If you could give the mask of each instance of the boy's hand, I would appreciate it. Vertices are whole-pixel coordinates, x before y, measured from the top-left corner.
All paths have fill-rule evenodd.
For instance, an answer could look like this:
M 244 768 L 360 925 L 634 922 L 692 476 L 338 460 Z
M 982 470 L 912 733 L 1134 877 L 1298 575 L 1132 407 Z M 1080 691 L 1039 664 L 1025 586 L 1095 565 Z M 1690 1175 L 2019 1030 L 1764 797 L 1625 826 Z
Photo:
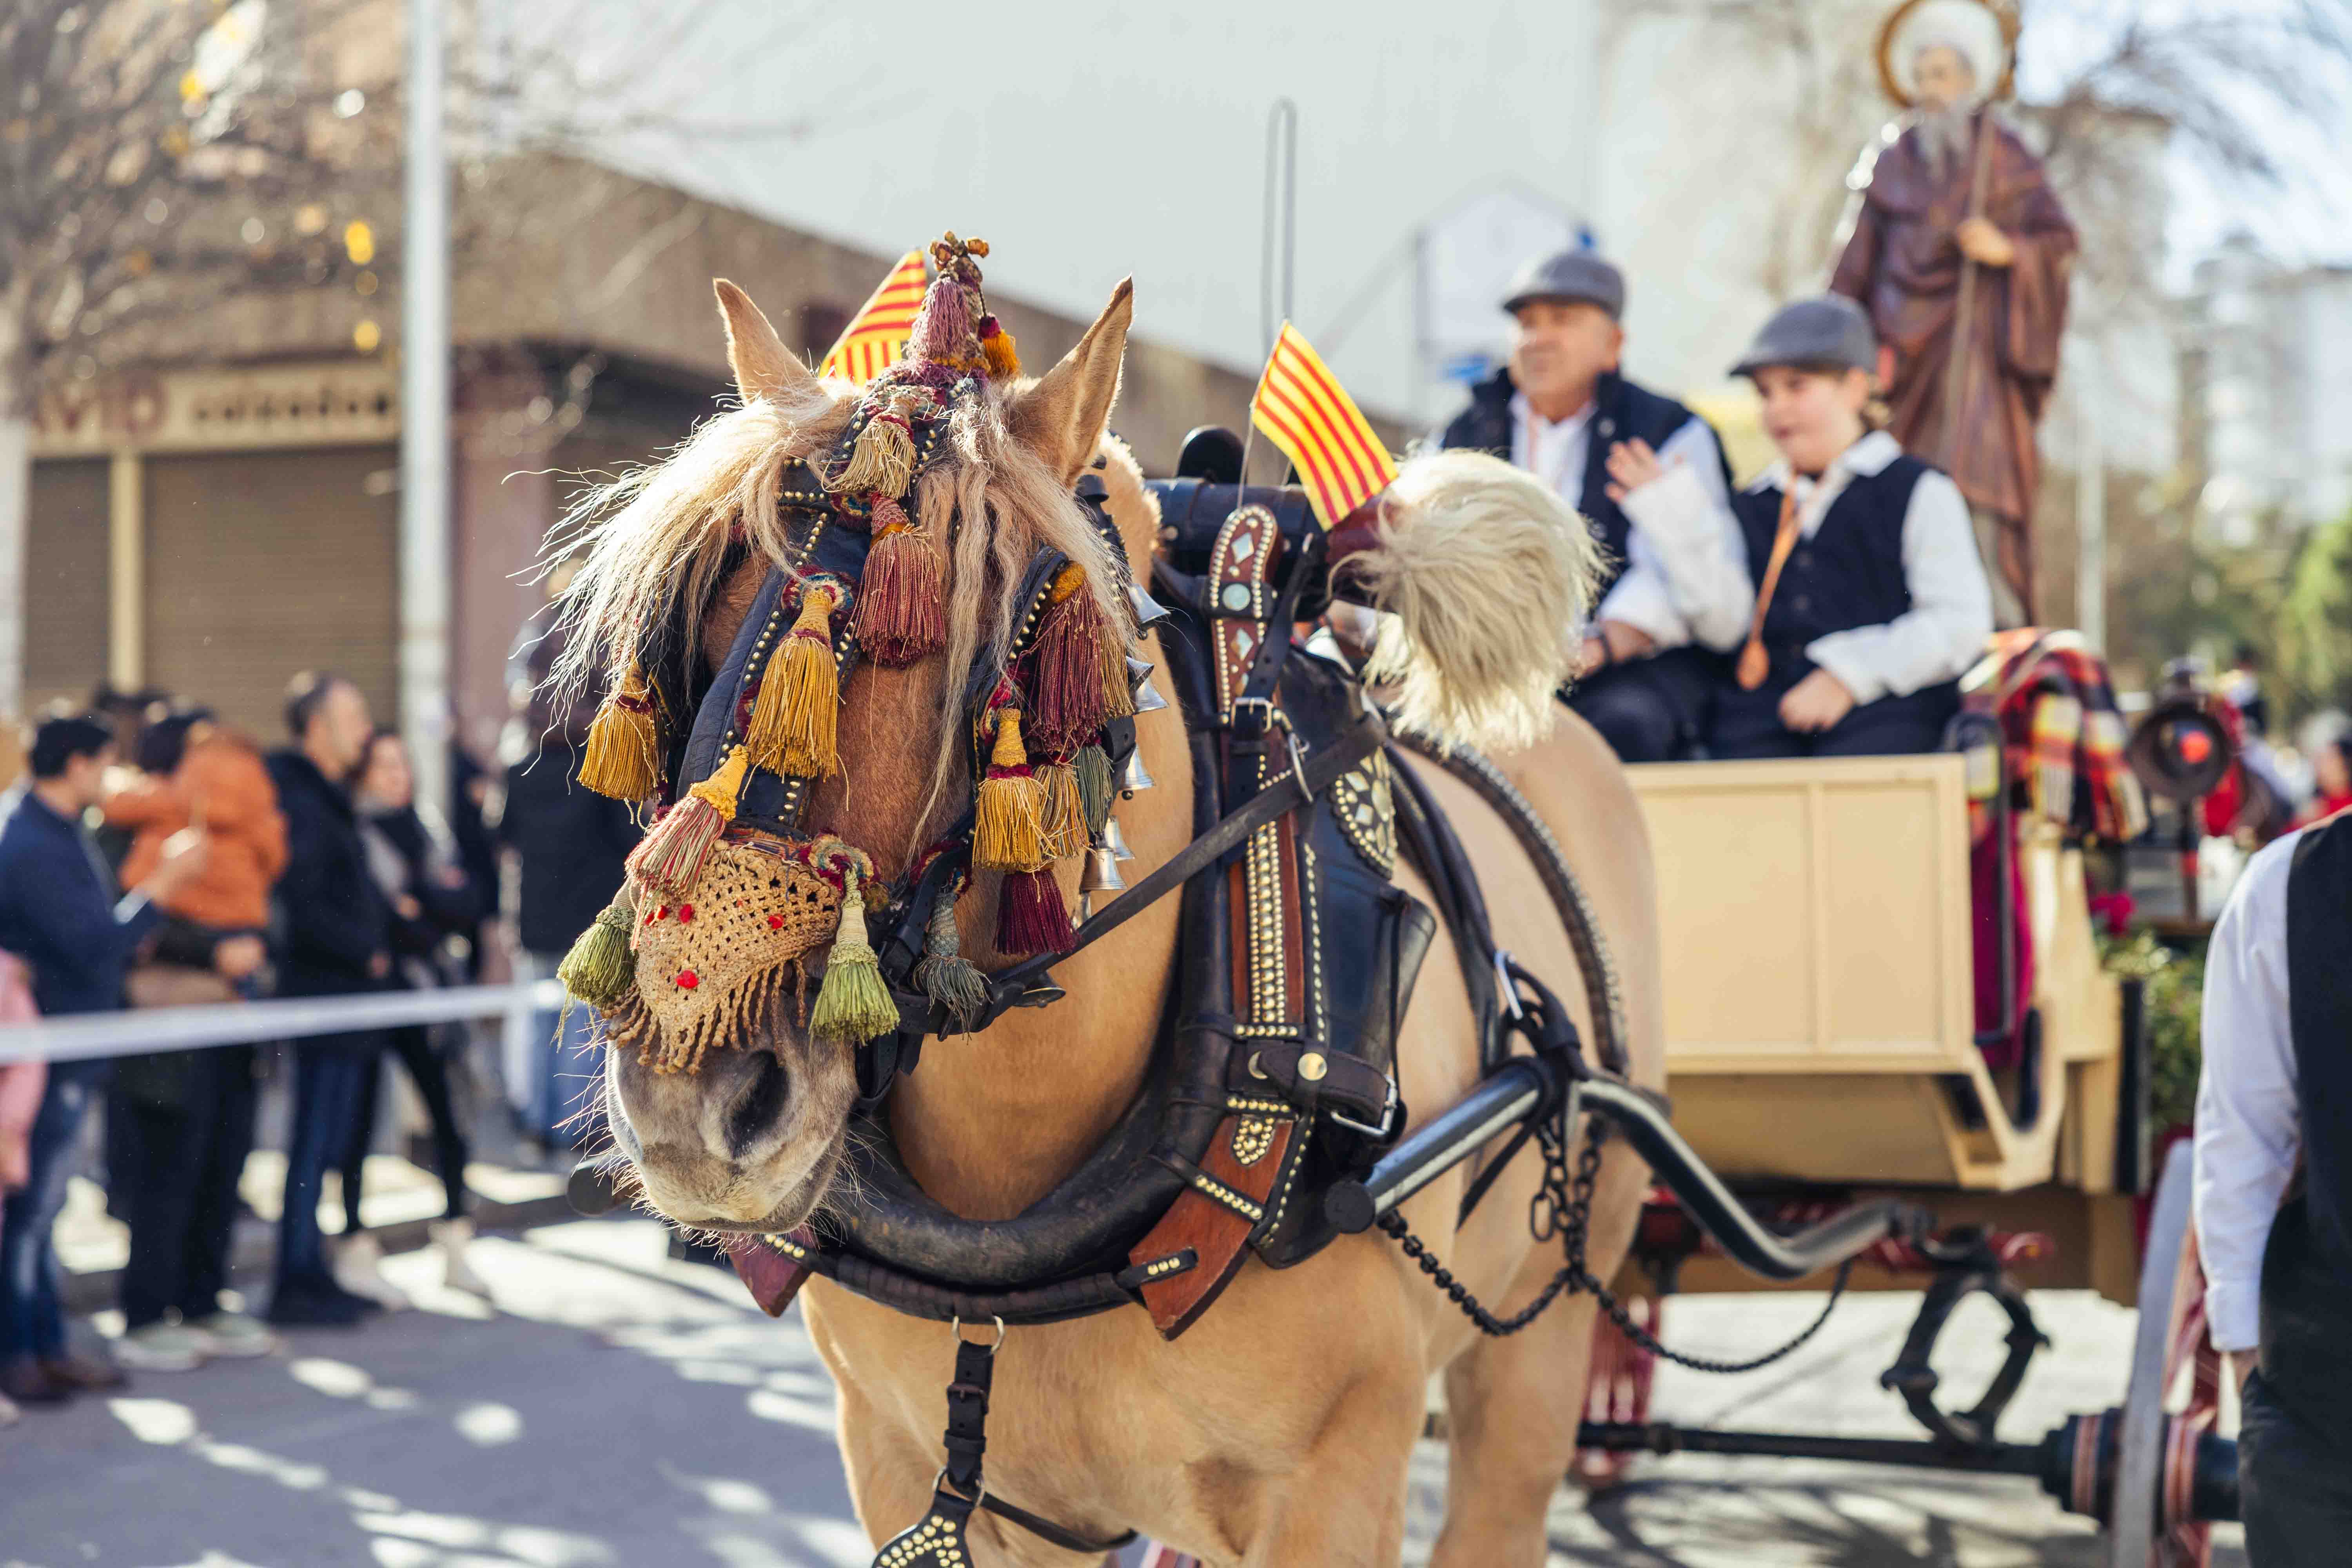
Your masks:
M 1652 447 L 1645 441 L 1637 438 L 1612 445 L 1605 459 L 1610 480 L 1604 489 L 1611 500 L 1622 503 L 1629 494 L 1664 477 L 1665 469 Z
M 1785 727 L 1798 732 L 1819 732 L 1833 727 L 1853 710 L 1855 701 L 1850 690 L 1826 669 L 1815 668 L 1783 696 L 1778 711 Z

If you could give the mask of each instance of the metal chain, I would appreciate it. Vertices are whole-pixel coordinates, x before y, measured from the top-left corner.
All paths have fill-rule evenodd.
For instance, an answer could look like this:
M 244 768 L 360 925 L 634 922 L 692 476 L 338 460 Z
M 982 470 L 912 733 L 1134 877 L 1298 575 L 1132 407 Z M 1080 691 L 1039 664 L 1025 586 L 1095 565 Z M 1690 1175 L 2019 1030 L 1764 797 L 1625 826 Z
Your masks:
M 1432 1255 L 1395 1210 L 1381 1215 L 1376 1223 L 1485 1335 L 1500 1338 L 1516 1334 L 1532 1324 L 1565 1293 L 1591 1292 L 1599 1310 L 1630 1342 L 1661 1358 L 1701 1373 L 1726 1374 L 1759 1370 L 1785 1358 L 1811 1341 L 1825 1324 L 1845 1292 L 1854 1259 L 1843 1263 L 1820 1315 L 1791 1340 L 1758 1357 L 1738 1363 L 1714 1360 L 1675 1351 L 1633 1320 L 1629 1310 L 1586 1266 L 1586 1247 L 1606 1127 L 1596 1122 L 1579 1154 L 1573 1177 L 1568 1175 L 1564 1128 L 1549 1122 L 1536 1130 L 1546 1165 L 1542 1184 L 1530 1203 L 1530 1228 L 1539 1242 L 1559 1236 L 1565 1262 L 1528 1306 L 1507 1319 L 1496 1317 Z

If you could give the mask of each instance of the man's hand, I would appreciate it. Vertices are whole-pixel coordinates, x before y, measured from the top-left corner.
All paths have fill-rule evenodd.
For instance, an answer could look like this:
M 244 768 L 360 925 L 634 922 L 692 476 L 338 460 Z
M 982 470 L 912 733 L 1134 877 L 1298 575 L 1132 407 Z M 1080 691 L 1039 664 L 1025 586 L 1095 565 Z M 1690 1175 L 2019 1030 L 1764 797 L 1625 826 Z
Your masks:
M 137 889 L 158 902 L 167 900 L 194 881 L 203 872 L 208 862 L 210 847 L 206 836 L 198 829 L 187 828 L 176 833 L 165 841 L 159 863 Z
M 267 957 L 266 945 L 259 936 L 248 933 L 225 938 L 215 945 L 213 956 L 213 966 L 217 973 L 233 982 L 241 981 L 250 976 L 261 967 Z
M 2006 234 L 1986 218 L 1972 217 L 1961 221 L 1955 232 L 1956 242 L 1965 256 L 1981 265 L 1999 268 L 2010 267 L 2015 259 L 2015 246 Z
M 1785 727 L 1797 732 L 1819 732 L 1835 726 L 1854 708 L 1853 695 L 1836 677 L 1825 669 L 1816 668 L 1793 687 L 1782 699 L 1778 711 Z
M 388 952 L 379 952 L 372 956 L 368 963 L 367 973 L 370 978 L 380 980 L 389 975 L 392 966 L 392 958 Z
M 1665 468 L 1652 447 L 1645 441 L 1637 438 L 1612 445 L 1607 455 L 1606 466 L 1610 479 L 1605 488 L 1609 499 L 1622 504 L 1629 494 L 1664 477 Z
M 1655 648 L 1654 639 L 1648 634 L 1628 623 L 1617 621 L 1598 622 L 1584 640 L 1576 674 L 1580 677 L 1612 662 L 1620 663 L 1647 656 Z

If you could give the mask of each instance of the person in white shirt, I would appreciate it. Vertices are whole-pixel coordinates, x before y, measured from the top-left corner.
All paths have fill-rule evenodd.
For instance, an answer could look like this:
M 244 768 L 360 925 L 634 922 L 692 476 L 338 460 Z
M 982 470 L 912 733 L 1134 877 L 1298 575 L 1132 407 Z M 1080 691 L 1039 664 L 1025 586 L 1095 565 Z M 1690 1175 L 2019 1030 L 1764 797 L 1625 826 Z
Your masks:
M 1713 428 L 1678 402 L 1648 391 L 1622 377 L 1624 282 L 1617 268 L 1589 250 L 1571 250 L 1531 261 L 1520 270 L 1501 305 L 1514 318 L 1509 363 L 1474 392 L 1472 404 L 1444 430 L 1443 446 L 1485 449 L 1539 476 L 1584 516 L 1607 554 L 1609 576 L 1583 649 L 1580 676 L 1565 693 L 1568 705 L 1594 725 L 1624 762 L 1659 762 L 1686 755 L 1705 736 L 1725 651 L 1738 645 L 1750 598 L 1739 538 L 1727 514 L 1689 528 L 1659 530 L 1622 510 L 1607 466 L 1612 454 L 1635 447 L 1687 475 L 1700 492 L 1721 500 L 1728 494 L 1728 471 Z
M 1992 628 L 1991 597 L 1961 493 L 1941 471 L 1903 454 L 1892 437 L 1868 424 L 1877 345 L 1866 317 L 1850 300 L 1831 296 L 1795 302 L 1775 314 L 1733 372 L 1754 379 L 1780 461 L 1727 504 L 1637 447 L 1612 456 L 1612 469 L 1629 514 L 1659 536 L 1701 531 L 1729 514 L 1739 531 L 1749 586 L 1738 657 L 1717 701 L 1709 750 L 1717 759 L 1886 754 L 1934 751 L 1958 706 L 1957 679 L 1977 660 Z
M 2341 1563 L 2352 1558 L 2352 812 L 2287 835 L 2253 857 L 2218 920 L 2208 950 L 2202 1005 L 2202 1063 L 2196 1112 L 2194 1210 L 2210 1338 L 2238 1377 L 2243 1404 L 2239 1443 L 2241 1508 L 2253 1568 Z

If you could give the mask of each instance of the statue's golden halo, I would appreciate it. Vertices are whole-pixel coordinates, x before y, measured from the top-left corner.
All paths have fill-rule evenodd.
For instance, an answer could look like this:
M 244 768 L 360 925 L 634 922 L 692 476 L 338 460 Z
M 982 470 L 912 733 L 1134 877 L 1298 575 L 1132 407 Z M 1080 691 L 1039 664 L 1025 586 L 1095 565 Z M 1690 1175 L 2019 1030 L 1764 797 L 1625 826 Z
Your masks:
M 1908 36 L 1916 24 L 1926 23 L 1934 13 L 1957 10 L 1980 14 L 1991 24 L 1984 42 L 1998 52 L 1998 76 L 1988 100 L 2006 99 L 2013 94 L 2017 43 L 2021 23 L 2012 0 L 1903 0 L 1888 15 L 1880 30 L 1874 52 L 1883 90 L 1890 100 L 1907 110 L 1916 106 L 1908 84 L 1909 69 L 1896 59 L 1896 46 L 1914 41 Z M 1980 81 L 1993 76 L 1985 59 L 1969 51 Z M 1972 36 L 1983 29 L 1983 22 L 1965 29 Z

